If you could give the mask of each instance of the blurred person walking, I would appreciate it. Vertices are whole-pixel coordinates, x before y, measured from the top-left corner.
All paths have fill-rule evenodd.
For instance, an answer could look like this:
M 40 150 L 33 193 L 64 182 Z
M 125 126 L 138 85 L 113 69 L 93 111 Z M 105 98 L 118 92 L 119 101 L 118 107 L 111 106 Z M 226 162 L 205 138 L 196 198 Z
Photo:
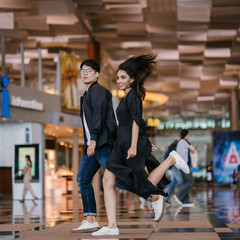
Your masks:
M 178 169 L 174 166 L 173 166 L 168 170 L 171 171 L 171 181 L 169 185 L 168 186 L 166 191 L 168 195 L 165 202 L 166 206 L 170 206 L 172 204 L 169 201 L 171 197 L 172 193 L 176 186 L 178 184 L 180 188 L 183 184 L 183 181 L 180 170 Z M 164 160 L 168 157 L 169 153 L 173 150 L 176 150 L 177 145 L 179 141 L 181 138 L 180 134 L 170 145 L 167 150 L 164 156 Z
M 192 187 L 194 183 L 193 174 L 192 176 L 191 167 L 191 163 L 190 152 L 194 153 L 196 150 L 193 145 L 191 145 L 188 141 L 188 140 L 190 136 L 189 131 L 185 129 L 183 129 L 180 134 L 181 138 L 182 139 L 178 142 L 176 150 L 178 153 L 184 160 L 188 165 L 190 169 L 190 173 L 184 173 L 182 170 L 181 173 L 183 181 L 183 185 L 179 188 L 178 192 L 173 196 L 176 202 L 184 207 L 190 207 L 194 206 L 194 203 L 190 202 L 189 196 L 189 192 Z
M 30 158 L 30 155 L 27 155 L 25 156 L 26 164 L 24 168 L 25 169 L 18 169 L 23 172 L 24 177 L 23 178 L 24 184 L 24 188 L 22 194 L 22 199 L 18 201 L 23 202 L 24 202 L 27 191 L 29 191 L 32 196 L 33 196 L 33 200 L 36 200 L 37 198 L 30 185 L 30 183 L 32 179 L 31 168 L 32 170 L 32 162 Z

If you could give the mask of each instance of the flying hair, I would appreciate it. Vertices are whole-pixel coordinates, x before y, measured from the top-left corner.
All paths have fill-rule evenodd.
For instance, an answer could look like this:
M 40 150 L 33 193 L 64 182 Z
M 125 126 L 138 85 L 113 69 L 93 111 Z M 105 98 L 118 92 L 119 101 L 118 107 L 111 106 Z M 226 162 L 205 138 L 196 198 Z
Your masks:
M 156 55 L 152 54 L 148 54 L 146 55 L 142 55 L 134 57 L 132 57 L 128 59 L 119 65 L 117 72 L 121 70 L 125 71 L 129 76 L 131 78 L 135 80 L 129 85 L 133 88 L 133 90 L 134 88 L 142 100 L 144 100 L 146 93 L 146 91 L 144 87 L 143 87 L 145 79 L 150 76 L 156 67 L 157 63 L 156 59 Z

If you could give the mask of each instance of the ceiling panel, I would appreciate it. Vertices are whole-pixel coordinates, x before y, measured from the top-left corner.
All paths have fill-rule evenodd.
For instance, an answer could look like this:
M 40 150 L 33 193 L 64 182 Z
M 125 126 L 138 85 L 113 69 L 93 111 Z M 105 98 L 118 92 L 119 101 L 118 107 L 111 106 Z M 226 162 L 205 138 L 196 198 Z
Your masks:
M 27 16 L 25 17 L 18 17 L 17 20 L 16 18 L 19 29 L 30 30 L 49 30 L 49 26 L 46 21 L 46 17 L 44 16 Z
M 68 14 L 68 5 L 66 1 L 62 0 L 50 0 L 46 1 L 39 1 L 37 2 L 38 6 L 38 11 L 39 15 L 52 15 L 67 16 Z
M 146 81 L 145 86 L 148 91 L 164 93 L 169 96 L 169 102 L 161 107 L 147 104 L 148 112 L 157 114 L 164 109 L 164 114 L 182 114 L 186 116 L 193 116 L 199 114 L 214 116 L 220 111 L 218 107 L 224 104 L 230 107 L 230 91 L 239 90 L 240 66 L 240 0 L 203 0 L 199 1 L 193 0 L 90 0 L 86 1 L 80 0 L 1 0 L 0 5 L 1 13 L 3 17 L 0 26 L 0 35 L 5 36 L 6 52 L 11 61 L 19 61 L 19 43 L 24 42 L 26 52 L 40 47 L 55 56 L 61 49 L 65 49 L 70 53 L 79 55 L 87 58 L 88 51 L 87 47 L 89 40 L 99 41 L 101 47 L 102 65 L 104 71 L 109 72 L 110 79 L 115 79 L 115 75 L 111 77 L 118 65 L 131 55 L 147 54 L 152 52 L 157 55 L 158 63 L 156 72 Z M 7 62 L 7 69 L 14 79 L 19 83 L 20 66 Z M 52 68 L 49 64 L 44 72 L 51 82 L 53 77 Z M 36 65 L 36 57 L 28 55 L 30 63 Z M 49 61 L 54 63 L 54 57 L 50 55 Z M 114 80 L 111 87 L 116 88 Z M 227 106 L 225 111 L 231 111 Z

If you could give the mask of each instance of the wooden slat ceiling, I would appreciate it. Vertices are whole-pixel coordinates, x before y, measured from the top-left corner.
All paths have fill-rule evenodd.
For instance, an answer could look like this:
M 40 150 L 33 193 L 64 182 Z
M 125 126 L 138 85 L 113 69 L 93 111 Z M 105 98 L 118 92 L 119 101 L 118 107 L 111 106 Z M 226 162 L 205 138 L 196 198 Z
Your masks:
M 156 73 L 146 82 L 146 90 L 164 93 L 169 96 L 169 102 L 160 108 L 150 107 L 152 113 L 155 108 L 155 115 L 168 111 L 168 114 L 207 114 L 216 113 L 221 105 L 228 111 L 228 109 L 232 89 L 239 89 L 240 67 L 240 0 L 104 0 L 74 0 L 70 1 L 64 0 L 1 0 L 0 5 L 0 35 L 6 37 L 6 54 L 19 54 L 19 45 L 23 40 L 26 50 L 41 47 L 51 53 L 55 53 L 62 48 L 68 49 L 84 58 L 87 57 L 87 42 L 91 39 L 101 42 L 102 52 L 114 68 L 129 56 L 153 52 L 157 54 L 159 63 Z M 17 73 L 8 66 L 10 72 Z

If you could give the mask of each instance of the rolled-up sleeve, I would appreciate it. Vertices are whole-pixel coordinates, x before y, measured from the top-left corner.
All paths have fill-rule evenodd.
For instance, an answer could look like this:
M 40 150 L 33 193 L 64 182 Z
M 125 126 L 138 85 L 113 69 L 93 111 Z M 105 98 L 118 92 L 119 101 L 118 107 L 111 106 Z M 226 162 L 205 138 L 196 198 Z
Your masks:
M 142 102 L 140 98 L 135 93 L 129 92 L 128 100 L 127 103 L 129 114 L 131 118 L 132 121 L 135 121 L 139 128 L 142 124 Z

